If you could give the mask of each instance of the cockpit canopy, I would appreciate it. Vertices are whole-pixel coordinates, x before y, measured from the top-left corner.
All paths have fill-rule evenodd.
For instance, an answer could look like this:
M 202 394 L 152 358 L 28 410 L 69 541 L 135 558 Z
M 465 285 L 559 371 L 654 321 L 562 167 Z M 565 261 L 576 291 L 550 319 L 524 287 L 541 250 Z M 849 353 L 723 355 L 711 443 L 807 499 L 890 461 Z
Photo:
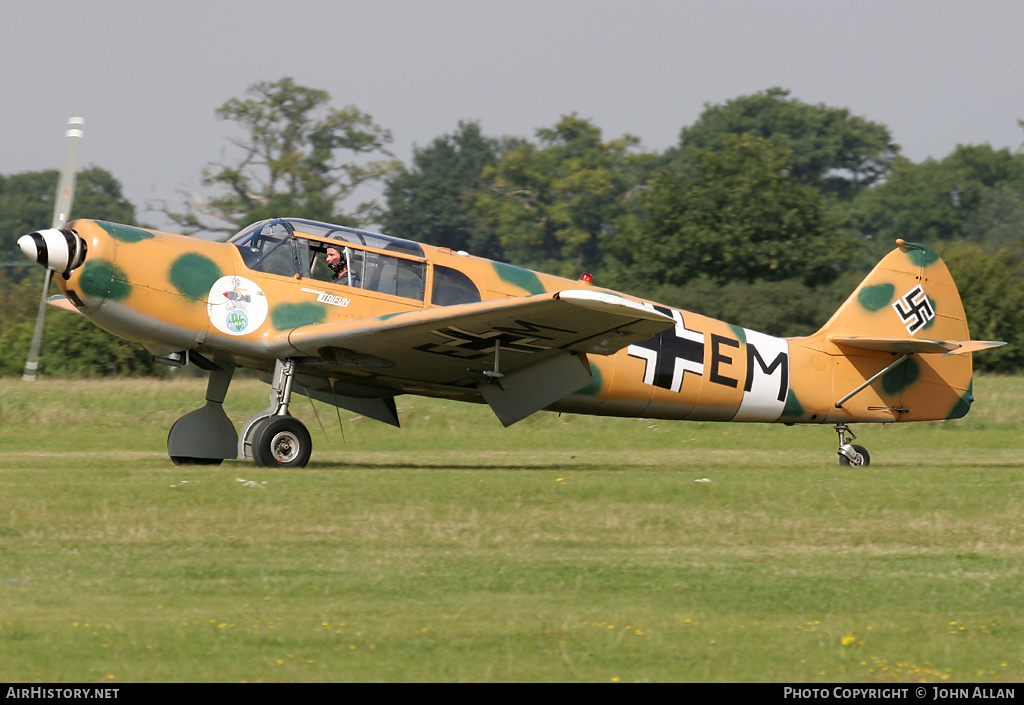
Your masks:
M 246 228 L 229 241 L 238 248 L 247 267 L 255 271 L 291 277 L 296 276 L 420 301 L 424 298 L 426 279 L 426 260 L 421 246 L 414 242 L 351 228 L 296 218 L 264 220 Z M 340 253 L 344 268 L 335 259 L 333 266 L 327 257 L 332 248 Z
M 247 267 L 255 271 L 289 277 L 298 276 L 328 283 L 420 301 L 424 301 L 428 272 L 426 257 L 420 244 L 412 241 L 357 229 L 298 218 L 283 218 L 261 221 L 247 227 L 228 241 L 237 247 Z M 467 276 L 455 269 L 434 265 L 431 304 L 443 305 L 481 301 L 479 290 Z M 330 266 L 328 249 L 337 249 L 345 266 Z
M 422 258 L 424 254 L 421 246 L 416 242 L 353 228 L 297 218 L 282 218 L 261 221 L 246 227 L 228 241 L 238 246 L 243 245 L 261 236 L 285 239 L 297 232 L 307 234 L 319 238 L 339 240 L 347 243 L 398 252 Z

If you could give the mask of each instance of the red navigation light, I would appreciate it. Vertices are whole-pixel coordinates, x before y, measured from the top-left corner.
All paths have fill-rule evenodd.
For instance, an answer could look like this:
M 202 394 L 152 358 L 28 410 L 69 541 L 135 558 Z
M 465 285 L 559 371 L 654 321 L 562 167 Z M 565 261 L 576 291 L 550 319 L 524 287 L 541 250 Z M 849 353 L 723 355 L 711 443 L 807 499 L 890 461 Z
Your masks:
M 588 284 L 593 284 L 593 276 L 588 272 L 584 272 L 579 276 L 578 281 Z

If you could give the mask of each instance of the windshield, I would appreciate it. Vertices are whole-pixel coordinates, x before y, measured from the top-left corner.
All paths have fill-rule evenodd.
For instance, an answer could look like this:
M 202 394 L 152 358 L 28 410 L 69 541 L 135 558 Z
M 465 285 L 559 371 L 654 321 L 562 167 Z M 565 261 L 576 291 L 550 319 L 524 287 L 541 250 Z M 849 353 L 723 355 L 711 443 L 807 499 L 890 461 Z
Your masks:
M 294 256 L 289 242 L 293 232 L 288 222 L 278 221 L 265 221 L 249 227 L 230 240 L 238 248 L 247 267 L 254 270 L 287 276 L 293 275 L 295 269 Z

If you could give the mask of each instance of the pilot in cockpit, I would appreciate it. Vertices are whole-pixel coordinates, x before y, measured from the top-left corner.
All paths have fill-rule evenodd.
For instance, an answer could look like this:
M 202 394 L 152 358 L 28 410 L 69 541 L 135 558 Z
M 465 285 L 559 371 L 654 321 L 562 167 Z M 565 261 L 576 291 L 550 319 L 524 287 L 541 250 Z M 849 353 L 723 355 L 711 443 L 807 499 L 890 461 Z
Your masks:
M 325 259 L 327 264 L 333 271 L 332 282 L 335 283 L 356 287 L 360 286 L 358 273 L 353 271 L 351 273 L 348 268 L 348 263 L 344 255 L 340 249 L 335 247 L 327 247 Z

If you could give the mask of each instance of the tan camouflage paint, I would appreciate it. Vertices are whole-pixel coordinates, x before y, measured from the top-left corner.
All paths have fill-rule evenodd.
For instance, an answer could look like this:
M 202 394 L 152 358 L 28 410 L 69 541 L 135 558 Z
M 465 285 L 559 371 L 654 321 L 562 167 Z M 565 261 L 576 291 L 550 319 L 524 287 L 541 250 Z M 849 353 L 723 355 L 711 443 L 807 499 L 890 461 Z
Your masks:
M 778 339 L 692 313 L 661 307 L 662 312 L 675 318 L 677 327 L 611 355 L 588 354 L 595 381 L 549 408 L 582 413 L 659 418 L 829 423 L 858 421 L 885 422 L 956 418 L 966 413 L 971 403 L 971 354 L 917 353 L 836 408 L 836 402 L 900 357 L 894 352 L 837 344 L 835 338 L 870 338 L 966 341 L 970 337 L 958 292 L 943 262 L 928 248 L 904 243 L 883 259 L 821 331 L 805 338 Z M 85 264 L 56 282 L 81 312 L 107 331 L 143 344 L 158 356 L 185 349 L 237 365 L 273 370 L 275 358 L 291 356 L 313 326 L 356 321 L 368 332 L 386 329 L 393 315 L 438 308 L 428 303 L 304 278 L 274 275 L 247 269 L 236 246 L 91 220 L 78 220 L 68 225 L 89 245 Z M 476 283 L 485 302 L 572 289 L 600 290 L 640 303 L 635 297 L 423 244 L 426 262 L 460 270 Z M 239 332 L 224 333 L 218 306 L 236 290 L 247 297 L 266 296 L 266 319 L 238 320 Z M 390 381 L 386 384 L 397 393 L 411 392 L 479 401 L 477 391 Z M 372 380 L 373 372 L 336 366 L 319 374 Z M 428 272 L 425 302 L 431 301 L 430 276 Z M 225 290 L 210 298 L 218 281 Z

